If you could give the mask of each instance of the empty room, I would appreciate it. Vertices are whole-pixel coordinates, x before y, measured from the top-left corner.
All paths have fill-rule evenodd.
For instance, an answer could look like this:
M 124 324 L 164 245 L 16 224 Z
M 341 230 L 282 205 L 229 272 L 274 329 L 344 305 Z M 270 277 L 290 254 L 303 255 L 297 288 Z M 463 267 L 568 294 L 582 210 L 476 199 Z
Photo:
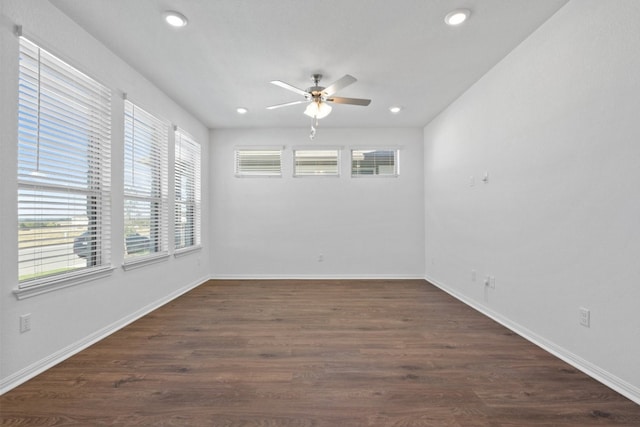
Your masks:
M 289 426 L 640 426 L 640 405 L 640 178 L 640 0 L 0 0 L 0 425 Z

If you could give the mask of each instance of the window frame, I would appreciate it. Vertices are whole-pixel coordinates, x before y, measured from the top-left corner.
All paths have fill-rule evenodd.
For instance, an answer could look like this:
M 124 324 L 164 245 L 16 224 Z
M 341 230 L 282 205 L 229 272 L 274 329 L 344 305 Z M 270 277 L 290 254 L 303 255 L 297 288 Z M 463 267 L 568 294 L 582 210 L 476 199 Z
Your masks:
M 396 147 L 367 147 L 365 148 L 351 148 L 350 153 L 350 173 L 352 178 L 397 178 L 400 174 L 400 148 Z M 394 156 L 393 173 L 374 173 L 368 174 L 358 173 L 354 174 L 354 152 L 393 152 Z M 375 166 L 381 166 L 373 164 Z
M 201 177 L 202 147 L 188 132 L 174 126 L 175 147 L 174 167 L 174 237 L 173 247 L 175 256 L 179 256 L 184 253 L 200 249 L 202 236 L 201 229 L 201 197 Z M 184 231 L 190 231 L 189 239 L 183 236 L 179 224 L 183 223 L 182 218 L 185 211 L 188 224 L 191 215 L 191 226 L 184 229 Z M 185 198 L 182 194 L 184 189 Z M 180 208 L 184 207 L 184 211 Z
M 32 256 L 21 256 L 20 238 L 17 246 L 19 270 L 18 285 L 14 292 L 19 299 L 82 283 L 110 273 L 113 268 L 111 264 L 111 202 L 111 104 L 112 94 L 109 88 L 22 34 L 19 38 L 19 50 L 17 188 L 18 227 L 29 214 L 41 229 L 59 227 L 55 235 L 56 230 L 43 230 L 38 238 L 34 232 Z M 33 268 L 32 274 L 20 274 L 20 268 Z M 51 225 L 46 221 L 56 215 L 60 218 Z M 88 230 L 74 237 L 78 228 Z M 85 267 L 80 266 L 78 258 L 85 259 Z M 86 246 L 76 248 L 76 240 Z M 49 270 L 42 268 L 47 263 Z
M 168 180 L 169 176 L 168 163 L 169 137 L 170 122 L 151 113 L 124 97 L 124 115 L 123 206 L 124 224 L 123 233 L 124 257 L 123 268 L 127 269 L 166 259 L 169 255 L 169 191 Z M 140 206 L 149 205 L 149 236 L 139 235 L 137 227 L 134 234 L 127 233 L 127 228 L 136 227 L 127 221 L 128 203 Z M 136 155 L 142 155 L 146 162 L 136 159 Z M 147 166 L 146 170 L 141 168 L 136 171 L 136 165 Z M 144 243 L 149 246 L 149 252 L 145 253 Z M 139 237 L 134 241 L 130 236 Z
M 295 147 L 292 154 L 293 160 L 293 177 L 297 178 L 320 177 L 328 177 L 339 178 L 341 175 L 341 155 L 342 149 L 335 147 Z M 298 158 L 297 156 L 298 152 L 326 152 L 335 152 L 335 173 L 320 172 L 312 173 L 300 173 L 298 170 Z
M 236 147 L 234 150 L 234 176 L 241 178 L 249 178 L 253 177 L 266 178 L 281 178 L 283 175 L 283 155 L 284 147 Z M 241 170 L 240 165 L 239 153 L 244 151 L 263 152 L 261 153 L 272 152 L 278 152 L 278 163 L 277 172 L 269 172 L 268 168 L 264 168 L 267 170 L 247 171 Z

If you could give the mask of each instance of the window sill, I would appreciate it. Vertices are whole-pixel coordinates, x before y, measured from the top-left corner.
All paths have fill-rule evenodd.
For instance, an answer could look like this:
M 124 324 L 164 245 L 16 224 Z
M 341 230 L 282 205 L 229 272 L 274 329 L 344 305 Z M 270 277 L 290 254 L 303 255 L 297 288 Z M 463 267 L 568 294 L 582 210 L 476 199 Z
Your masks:
M 374 179 L 393 178 L 398 178 L 400 174 L 359 174 L 353 175 L 352 173 L 351 178 L 358 179 Z
M 165 253 L 164 254 L 148 257 L 136 259 L 132 259 L 123 263 L 122 268 L 127 271 L 143 267 L 147 265 L 158 263 L 167 260 L 169 255 Z
M 203 250 L 201 245 L 196 245 L 198 246 L 192 246 L 190 247 L 177 249 L 174 253 L 174 257 L 177 258 L 188 255 L 191 253 Z
M 235 174 L 236 179 L 237 178 L 282 178 L 282 174 L 274 175 L 276 174 Z
M 73 286 L 79 285 L 87 282 L 100 279 L 109 276 L 115 268 L 110 266 L 92 271 L 65 277 L 44 279 L 40 282 L 29 285 L 22 288 L 14 289 L 13 292 L 17 299 L 21 300 Z

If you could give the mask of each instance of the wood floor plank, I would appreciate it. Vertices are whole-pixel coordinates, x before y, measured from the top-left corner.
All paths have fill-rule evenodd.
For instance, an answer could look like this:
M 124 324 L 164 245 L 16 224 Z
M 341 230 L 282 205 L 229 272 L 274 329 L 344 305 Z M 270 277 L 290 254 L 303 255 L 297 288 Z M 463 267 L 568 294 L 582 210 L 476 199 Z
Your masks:
M 0 426 L 38 425 L 121 426 L 411 426 L 494 427 L 521 426 L 640 426 L 640 407 L 422 280 L 289 281 L 210 281 L 0 397 Z

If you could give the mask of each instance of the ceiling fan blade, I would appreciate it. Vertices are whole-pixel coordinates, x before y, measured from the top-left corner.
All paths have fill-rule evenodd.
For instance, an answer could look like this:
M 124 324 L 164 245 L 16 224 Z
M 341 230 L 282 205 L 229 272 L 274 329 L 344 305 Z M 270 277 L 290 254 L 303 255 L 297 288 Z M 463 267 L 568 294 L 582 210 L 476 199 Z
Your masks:
M 293 86 L 287 83 L 278 80 L 274 80 L 270 82 L 270 83 L 283 88 L 299 94 L 305 97 L 309 96 L 308 92 Z
M 299 101 L 294 101 L 286 103 L 274 105 L 266 107 L 266 109 L 270 109 L 268 110 L 294 105 L 309 102 L 306 100 L 301 100 Z
M 346 104 L 363 106 L 367 106 L 371 103 L 370 99 L 351 98 L 337 97 L 333 97 L 331 98 L 327 98 L 326 101 L 335 103 L 340 104 Z
M 330 96 L 335 93 L 339 90 L 357 81 L 357 79 L 352 76 L 347 74 L 323 90 L 323 92 L 326 96 Z

